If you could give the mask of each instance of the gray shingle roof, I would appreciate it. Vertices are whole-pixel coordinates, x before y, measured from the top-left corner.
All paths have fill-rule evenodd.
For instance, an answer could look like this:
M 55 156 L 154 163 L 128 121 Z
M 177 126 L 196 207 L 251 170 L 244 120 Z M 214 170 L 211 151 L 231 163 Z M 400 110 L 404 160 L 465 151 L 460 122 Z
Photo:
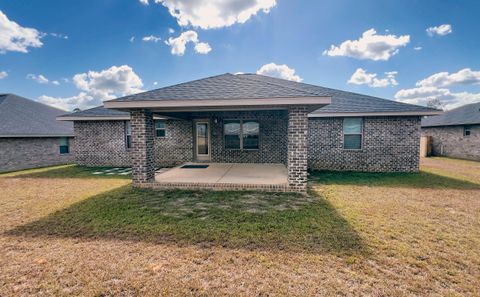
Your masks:
M 192 100 L 215 99 L 249 99 L 272 98 L 309 97 L 319 96 L 306 90 L 295 89 L 280 85 L 273 85 L 266 82 L 246 79 L 239 75 L 235 75 L 227 73 L 220 75 L 192 81 L 149 91 L 112 100 L 113 101 L 140 101 L 179 100 Z
M 459 107 L 455 109 L 448 111 L 441 115 L 429 117 L 422 119 L 422 127 L 443 126 L 461 125 L 480 124 L 480 102 L 477 102 Z
M 0 94 L 0 137 L 25 136 L 25 137 L 40 136 L 52 137 L 65 136 L 73 136 L 73 124 L 66 122 L 59 122 L 55 120 L 57 116 L 65 113 L 65 111 L 46 105 L 12 94 Z
M 97 107 L 80 111 L 66 114 L 61 114 L 63 115 L 58 116 L 58 118 L 67 117 L 126 117 L 124 116 L 129 117 L 131 113 L 113 109 L 109 109 L 105 108 L 103 106 L 99 106 Z
M 311 97 L 332 97 L 332 103 L 312 113 L 311 115 L 343 113 L 365 113 L 388 112 L 430 112 L 438 110 L 425 107 L 402 103 L 386 99 L 328 88 L 255 74 L 243 74 L 235 75 L 227 73 L 220 75 L 192 81 L 111 100 L 117 102 L 171 100 L 232 99 L 288 98 Z M 75 117 L 95 116 L 102 117 L 110 117 L 122 116 L 127 113 L 101 107 L 70 114 L 64 116 Z
M 387 112 L 425 112 L 436 111 L 435 109 L 398 102 L 391 100 L 360 94 L 334 89 L 322 87 L 304 83 L 300 83 L 256 74 L 243 74 L 241 76 L 251 80 L 257 80 L 267 82 L 276 85 L 282 85 L 291 88 L 297 89 L 314 94 L 318 96 L 328 96 L 332 97 L 332 103 L 311 113 L 312 115 L 324 113 L 364 113 Z

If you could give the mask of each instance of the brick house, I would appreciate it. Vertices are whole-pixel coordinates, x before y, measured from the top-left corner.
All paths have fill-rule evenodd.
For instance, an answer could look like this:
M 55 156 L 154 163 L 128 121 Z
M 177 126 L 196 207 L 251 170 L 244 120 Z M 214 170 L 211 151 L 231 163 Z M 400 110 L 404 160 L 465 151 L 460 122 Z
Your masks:
M 456 158 L 475 160 L 480 160 L 480 102 L 465 105 L 446 112 L 442 115 L 424 118 L 421 123 L 422 136 L 432 136 L 432 154 L 438 156 L 444 156 Z
M 215 164 L 284 164 L 286 184 L 281 187 L 264 186 L 268 188 L 305 192 L 307 184 L 307 169 L 342 170 L 380 172 L 415 172 L 419 170 L 419 155 L 420 121 L 422 116 L 439 114 L 438 110 L 343 91 L 253 74 L 224 74 L 107 101 L 104 106 L 58 117 L 59 120 L 73 121 L 77 145 L 75 153 L 76 163 L 89 166 L 113 165 L 118 166 L 132 166 L 134 184 L 138 186 L 159 187 L 155 173 L 156 168 L 192 162 Z M 177 186 L 188 187 L 188 183 L 178 180 Z M 229 185 L 233 188 L 244 188 L 237 185 Z
M 70 154 L 70 147 L 73 143 L 73 123 L 56 121 L 56 117 L 66 112 L 22 97 L 11 94 L 0 94 L 0 172 L 11 171 L 23 169 L 73 163 L 73 154 Z

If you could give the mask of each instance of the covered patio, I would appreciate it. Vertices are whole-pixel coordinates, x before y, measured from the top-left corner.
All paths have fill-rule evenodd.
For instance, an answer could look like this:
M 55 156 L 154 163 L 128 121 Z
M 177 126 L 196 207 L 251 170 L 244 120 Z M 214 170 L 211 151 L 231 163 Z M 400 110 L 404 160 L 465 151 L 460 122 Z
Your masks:
M 163 168 L 156 171 L 155 180 L 157 187 L 196 189 L 205 189 L 205 188 L 222 190 L 229 189 L 248 189 L 263 190 L 288 191 L 288 177 L 286 165 L 280 164 L 223 163 L 187 163 L 176 167 L 170 168 Z
M 308 113 L 331 103 L 330 97 L 256 80 L 226 74 L 104 102 L 106 107 L 130 112 L 132 176 L 134 185 L 139 187 L 158 188 L 186 188 L 252 190 L 307 192 L 308 132 Z M 172 120 L 170 127 L 177 127 L 165 142 L 171 146 L 156 146 L 156 128 L 154 117 L 163 117 Z M 175 159 L 177 163 L 194 162 L 209 165 L 205 168 L 185 168 L 179 167 L 163 172 L 156 172 L 160 159 L 165 162 Z M 181 148 L 172 144 L 181 143 Z

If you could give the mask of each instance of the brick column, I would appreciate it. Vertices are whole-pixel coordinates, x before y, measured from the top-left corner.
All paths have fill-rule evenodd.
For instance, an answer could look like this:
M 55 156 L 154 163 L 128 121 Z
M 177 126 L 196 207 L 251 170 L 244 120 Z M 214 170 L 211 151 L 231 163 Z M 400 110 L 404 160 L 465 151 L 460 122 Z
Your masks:
M 155 177 L 154 150 L 154 132 L 153 125 L 154 125 L 152 112 L 148 110 L 135 110 L 130 112 L 131 118 L 132 147 L 131 151 L 132 165 L 132 177 L 134 185 L 139 185 L 143 183 L 153 182 Z
M 307 187 L 307 177 L 308 147 L 308 111 L 306 107 L 300 107 L 290 107 L 288 113 L 288 158 L 287 162 L 288 174 L 288 181 L 291 189 L 299 192 L 306 193 Z

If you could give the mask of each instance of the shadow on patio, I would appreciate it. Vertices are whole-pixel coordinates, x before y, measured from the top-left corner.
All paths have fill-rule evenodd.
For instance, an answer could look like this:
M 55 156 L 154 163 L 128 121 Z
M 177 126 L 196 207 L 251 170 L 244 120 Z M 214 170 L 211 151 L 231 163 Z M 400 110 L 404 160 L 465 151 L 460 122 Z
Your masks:
M 97 238 L 129 240 L 139 240 L 158 243 L 171 243 L 181 245 L 218 246 L 233 248 L 271 250 L 280 250 L 313 253 L 326 252 L 338 254 L 367 254 L 367 248 L 360 237 L 347 221 L 342 217 L 328 201 L 313 194 L 306 196 L 283 193 L 187 191 L 176 190 L 160 191 L 133 188 L 129 185 L 121 188 L 89 198 L 34 222 L 19 226 L 5 233 L 9 235 Z

